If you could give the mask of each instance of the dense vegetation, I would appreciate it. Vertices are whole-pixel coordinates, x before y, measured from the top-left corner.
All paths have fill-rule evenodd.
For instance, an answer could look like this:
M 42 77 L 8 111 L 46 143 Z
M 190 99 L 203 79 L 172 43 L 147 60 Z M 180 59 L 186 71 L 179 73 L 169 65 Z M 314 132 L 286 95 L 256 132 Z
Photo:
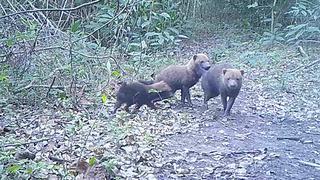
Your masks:
M 67 137 L 77 137 L 73 134 L 92 133 L 96 122 L 85 128 L 83 118 L 91 120 L 100 117 L 107 118 L 107 114 L 114 101 L 114 93 L 119 81 L 138 78 L 149 79 L 152 73 L 169 64 L 179 63 L 173 60 L 177 57 L 187 58 L 198 50 L 207 52 L 212 59 L 216 61 L 231 59 L 242 67 L 252 68 L 261 73 L 256 76 L 264 91 L 269 90 L 275 96 L 278 92 L 297 95 L 297 103 L 284 102 L 296 116 L 313 119 L 318 113 L 320 93 L 319 86 L 319 69 L 320 17 L 320 0 L 302 0 L 298 1 L 282 0 L 237 0 L 231 1 L 195 0 L 98 0 L 89 2 L 84 0 L 66 1 L 52 0 L 48 1 L 30 0 L 2 0 L 0 6 L 0 121 L 1 146 L 0 157 L 0 171 L 3 179 L 18 178 L 39 178 L 54 174 L 60 177 L 72 177 L 72 171 L 62 165 L 46 165 L 47 161 L 27 161 L 31 157 L 14 159 L 17 150 L 13 148 L 6 149 L 5 143 L 15 148 L 17 143 L 23 143 L 16 139 L 6 139 L 3 134 L 4 127 L 8 126 L 12 129 L 27 127 L 31 120 L 22 126 L 9 120 L 18 118 L 16 109 L 52 109 L 61 111 L 63 121 L 67 122 L 76 119 L 76 123 L 67 130 Z M 87 155 L 81 146 L 75 157 L 80 159 L 84 157 L 89 158 L 89 167 L 94 166 L 98 157 L 110 177 L 117 176 L 115 158 Z M 226 46 L 209 48 L 205 47 L 193 50 L 185 44 L 206 39 L 210 39 L 214 36 L 223 40 Z M 109 139 L 116 144 L 123 139 L 128 127 L 115 127 L 115 122 L 110 128 L 114 135 Z M 69 111 L 69 109 L 86 113 L 80 115 Z M 144 134 L 143 138 L 151 141 L 148 134 Z M 74 158 L 60 157 L 71 162 Z M 78 160 L 77 169 L 80 163 L 86 163 Z M 268 116 L 274 112 L 265 112 Z M 51 161 L 63 163 L 56 159 Z M 31 132 L 25 136 L 33 136 Z

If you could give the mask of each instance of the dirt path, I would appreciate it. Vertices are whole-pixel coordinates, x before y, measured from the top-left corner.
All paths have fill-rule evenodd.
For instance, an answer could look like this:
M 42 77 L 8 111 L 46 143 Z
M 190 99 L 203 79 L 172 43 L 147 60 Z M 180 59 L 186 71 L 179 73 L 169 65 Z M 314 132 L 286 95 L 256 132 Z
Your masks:
M 47 168 L 42 168 L 40 174 L 55 174 L 57 170 L 48 165 L 60 164 L 61 172 L 66 170 L 64 165 L 47 157 L 51 156 L 72 162 L 79 162 L 79 157 L 83 157 L 82 163 L 95 156 L 99 161 L 107 170 L 101 168 L 98 172 L 107 173 L 109 177 L 124 179 L 288 179 L 320 179 L 320 121 L 318 80 L 313 74 L 319 74 L 319 71 L 306 70 L 297 76 L 281 76 L 282 70 L 288 66 L 297 66 L 297 63 L 291 63 L 294 52 L 286 49 L 274 49 L 268 50 L 262 49 L 251 43 L 250 39 L 243 42 L 230 43 L 225 39 L 212 37 L 200 42 L 188 44 L 179 52 L 182 61 L 198 52 L 213 52 L 210 57 L 216 56 L 218 60 L 227 61 L 245 69 L 245 75 L 241 92 L 232 109 L 232 114 L 230 118 L 221 118 L 222 107 L 219 96 L 209 101 L 209 110 L 204 112 L 201 108 L 203 95 L 199 82 L 191 91 L 194 108 L 177 106 L 180 96 L 176 93 L 177 101 L 173 98 L 169 100 L 170 104 L 164 101 L 157 104 L 159 110 L 153 110 L 143 106 L 137 114 L 129 114 L 121 110 L 115 115 L 111 115 L 107 112 L 113 109 L 114 101 L 103 105 L 89 107 L 84 111 L 76 111 L 66 108 L 58 109 L 55 105 L 43 109 L 23 105 L 19 106 L 9 105 L 0 110 L 0 144 L 9 145 L 1 156 L 7 168 L 18 162 L 14 158 L 16 151 L 27 150 L 35 154 L 37 159 L 28 161 L 29 165 L 25 166 L 25 161 L 20 161 L 21 167 L 34 167 L 34 163 L 45 164 Z M 266 85 L 279 85 L 279 78 L 296 80 L 285 82 L 285 89 L 277 87 L 278 91 L 274 87 Z M 9 132 L 4 132 L 4 126 L 10 128 Z M 255 65 L 255 59 L 259 63 L 266 64 Z M 10 148 L 20 142 L 16 148 Z M 86 174 L 86 169 L 80 171 Z M 45 141 L 36 142 L 40 139 Z M 71 163 L 66 166 L 71 167 Z
M 196 97 L 193 101 L 195 105 L 193 109 L 176 107 L 176 111 L 180 113 L 192 113 L 196 119 L 201 119 L 195 122 L 183 133 L 178 133 L 164 137 L 159 144 L 161 144 L 157 152 L 163 156 L 158 162 L 161 166 L 157 170 L 157 179 L 170 179 L 174 178 L 185 179 L 280 179 L 320 179 L 320 139 L 319 141 L 320 134 L 312 133 L 314 128 L 320 127 L 320 121 L 305 121 L 294 119 L 288 117 L 281 120 L 271 117 L 262 117 L 258 115 L 257 110 L 252 110 L 248 112 L 248 107 L 254 106 L 246 99 L 252 96 L 253 90 L 245 89 L 241 93 L 235 104 L 231 118 L 224 118 L 217 116 L 221 111 L 221 106 L 219 98 L 210 101 L 209 106 L 209 111 L 204 112 L 201 109 L 201 97 Z

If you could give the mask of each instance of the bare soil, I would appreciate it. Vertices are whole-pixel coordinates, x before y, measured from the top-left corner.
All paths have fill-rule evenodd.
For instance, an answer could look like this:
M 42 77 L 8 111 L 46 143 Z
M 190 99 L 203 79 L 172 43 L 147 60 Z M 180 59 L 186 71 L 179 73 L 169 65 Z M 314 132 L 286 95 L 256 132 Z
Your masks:
M 320 173 L 319 159 L 320 147 L 319 133 L 312 133 L 312 130 L 320 126 L 320 121 L 304 121 L 287 117 L 281 120 L 275 117 L 267 117 L 256 115 L 259 112 L 247 112 L 248 103 L 246 99 L 252 97 L 248 88 L 240 93 L 239 97 L 236 101 L 231 117 L 225 119 L 221 115 L 221 104 L 219 98 L 212 100 L 208 110 L 204 112 L 201 107 L 201 100 L 194 101 L 195 105 L 193 109 L 187 108 L 176 108 L 181 112 L 192 113 L 196 119 L 201 119 L 201 121 L 197 121 L 185 133 L 178 133 L 164 137 L 161 142 L 161 148 L 158 149 L 162 155 L 162 162 L 163 166 L 157 169 L 157 178 L 162 179 L 180 178 L 183 179 L 320 179 Z

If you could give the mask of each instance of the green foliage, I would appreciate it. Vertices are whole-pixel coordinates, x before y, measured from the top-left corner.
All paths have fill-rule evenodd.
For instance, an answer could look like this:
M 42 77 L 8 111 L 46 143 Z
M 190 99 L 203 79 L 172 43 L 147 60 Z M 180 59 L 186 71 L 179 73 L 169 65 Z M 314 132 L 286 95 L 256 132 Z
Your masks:
M 317 40 L 320 35 L 320 31 L 319 27 L 320 21 L 320 1 L 311 0 L 300 0 L 302 1 L 298 1 L 295 5 L 291 7 L 290 11 L 288 13 L 291 17 L 295 23 L 287 27 L 285 38 L 286 36 L 288 42 L 290 43 L 294 43 L 302 41 L 307 41 L 316 39 Z
M 91 167 L 96 164 L 97 160 L 95 157 L 90 157 L 89 160 L 89 166 L 91 166 Z
M 102 163 L 105 168 L 106 168 L 107 172 L 111 173 L 114 172 L 115 167 L 116 169 L 116 163 L 117 165 L 116 161 L 117 163 L 116 159 L 110 159 L 107 161 L 105 161 Z
M 178 9 L 178 3 L 172 0 L 164 2 L 165 1 L 152 1 L 142 0 L 144 1 L 132 2 L 120 1 L 119 6 L 115 4 L 109 4 L 101 5 L 101 9 L 97 13 L 98 15 L 86 25 L 86 31 L 90 32 L 99 28 L 99 37 L 96 41 L 102 42 L 103 45 L 108 47 L 115 46 L 122 52 L 130 53 L 131 52 L 154 51 L 160 49 L 169 47 L 180 42 L 179 38 L 183 38 L 185 36 L 180 35 L 179 30 L 181 19 Z M 115 19 L 111 24 L 110 22 L 115 18 Z M 124 11 L 120 11 L 123 9 L 127 9 Z M 104 25 L 109 24 L 108 27 Z
M 79 32 L 80 23 L 81 23 L 78 19 L 78 21 L 73 22 L 71 25 L 70 31 L 73 33 L 77 32 L 78 30 Z
M 0 163 L 1 161 L 0 169 L 1 179 L 28 179 L 33 177 L 34 178 L 44 178 L 48 175 L 50 171 L 54 171 L 55 167 L 52 165 L 47 164 L 47 163 L 42 161 L 36 162 L 29 160 L 16 160 L 14 157 L 14 152 L 8 151 L 7 152 L 3 151 L 1 152 L 0 153 Z
M 101 96 L 102 103 L 105 104 L 106 104 L 107 100 L 107 94 L 103 93 Z
M 277 28 L 276 29 L 275 27 L 274 32 L 264 32 L 261 39 L 260 38 L 260 42 L 264 45 L 269 45 L 273 44 L 280 43 L 284 42 L 284 38 L 283 37 L 284 33 L 282 32 Z

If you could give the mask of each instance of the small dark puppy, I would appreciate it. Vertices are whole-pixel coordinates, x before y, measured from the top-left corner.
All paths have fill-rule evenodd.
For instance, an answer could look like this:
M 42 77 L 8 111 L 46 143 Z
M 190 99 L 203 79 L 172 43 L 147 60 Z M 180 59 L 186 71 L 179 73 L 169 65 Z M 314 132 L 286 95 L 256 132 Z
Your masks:
M 186 98 L 190 106 L 191 105 L 192 105 L 191 101 L 190 92 L 190 88 L 194 86 L 199 80 L 203 73 L 210 68 L 209 58 L 204 54 L 197 54 L 192 57 L 192 58 L 187 64 L 183 65 L 171 65 L 159 72 L 155 77 L 155 82 L 165 81 L 172 89 L 171 93 L 163 94 L 165 99 L 173 96 L 173 95 L 177 90 L 181 90 L 181 103 L 184 104 Z
M 131 83 L 128 84 L 124 82 L 119 89 L 116 96 L 117 96 L 117 101 L 114 107 L 114 109 L 113 113 L 116 113 L 117 109 L 121 107 L 122 104 L 126 104 L 125 109 L 128 113 L 129 111 L 129 107 L 135 104 L 136 104 L 136 106 L 134 112 L 138 110 L 142 105 L 146 105 L 153 109 L 157 109 L 156 108 L 153 101 L 161 99 L 162 92 L 150 92 L 148 91 L 152 89 L 160 91 L 171 91 L 171 89 L 169 85 L 163 81 L 159 82 L 147 85 L 139 82 L 135 82 Z
M 208 108 L 207 101 L 211 98 L 221 95 L 222 102 L 224 111 L 224 116 L 230 115 L 230 111 L 234 103 L 236 98 L 238 95 L 242 85 L 242 79 L 244 72 L 243 70 L 233 69 L 232 65 L 226 64 L 218 64 L 208 70 L 202 77 L 201 82 L 201 86 L 204 92 L 204 105 L 207 110 Z

